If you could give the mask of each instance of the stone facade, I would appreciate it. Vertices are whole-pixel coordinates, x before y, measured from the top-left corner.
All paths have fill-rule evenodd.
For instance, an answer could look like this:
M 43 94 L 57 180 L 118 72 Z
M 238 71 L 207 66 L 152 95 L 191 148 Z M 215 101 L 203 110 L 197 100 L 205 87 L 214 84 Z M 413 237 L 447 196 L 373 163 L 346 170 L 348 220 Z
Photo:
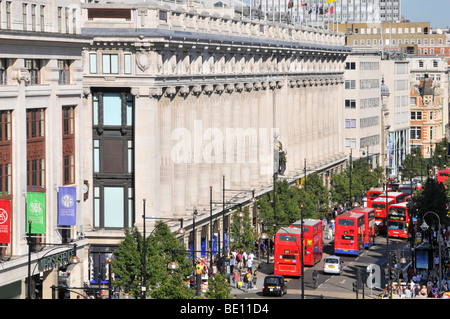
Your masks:
M 84 107 L 89 110 L 106 107 L 101 102 L 107 92 L 130 94 L 134 122 L 115 137 L 120 141 L 128 129 L 134 131 L 127 141 L 132 147 L 134 165 L 130 174 L 124 171 L 114 173 L 102 171 L 105 159 L 100 156 L 87 157 L 85 176 L 89 176 L 89 184 L 93 186 L 93 194 L 101 194 L 87 199 L 94 209 L 93 213 L 85 216 L 86 235 L 94 243 L 118 243 L 123 233 L 122 227 L 108 228 L 107 196 L 118 179 L 124 181 L 121 186 L 137 206 L 130 211 L 134 218 L 126 219 L 122 226 L 135 225 L 142 227 L 144 221 L 140 218 L 141 202 L 145 205 L 146 217 L 183 219 L 185 228 L 191 231 L 192 213 L 195 207 L 200 213 L 196 220 L 199 233 L 186 235 L 185 240 L 191 245 L 194 237 L 198 248 L 203 238 L 209 237 L 210 186 L 213 190 L 213 201 L 221 200 L 223 176 L 228 189 L 254 190 L 258 195 L 270 190 L 274 169 L 274 137 L 281 144 L 288 157 L 286 171 L 282 177 L 294 182 L 303 172 L 306 159 L 308 172 L 318 172 L 325 178 L 341 167 L 347 156 L 344 152 L 342 137 L 343 124 L 341 104 L 344 64 L 349 51 L 341 34 L 324 30 L 304 29 L 262 21 L 246 21 L 180 9 L 171 11 L 162 7 L 143 6 L 134 10 L 123 4 L 114 6 L 127 18 L 119 19 L 95 14 L 100 5 L 86 4 L 83 8 L 83 34 L 93 37 L 92 45 L 84 49 Z M 90 143 L 98 144 L 101 155 L 107 133 L 121 128 L 104 126 L 89 117 L 83 120 L 87 154 L 92 149 Z M 221 206 L 213 205 L 214 230 L 223 223 Z M 105 73 L 105 61 L 109 61 L 114 55 L 114 73 L 108 66 Z M 127 215 L 127 207 L 122 204 L 119 213 Z
M 82 103 L 83 82 L 82 48 L 90 43 L 90 39 L 80 35 L 80 12 L 78 1 L 58 1 L 59 8 L 53 5 L 54 1 L 0 1 L 0 131 L 0 199 L 11 203 L 9 239 L 0 244 L 0 251 L 3 263 L 0 272 L 0 298 L 28 298 L 27 276 L 31 275 L 31 297 L 51 298 L 51 285 L 60 285 L 59 267 L 51 267 L 41 271 L 37 265 L 43 258 L 70 251 L 77 245 L 76 253 L 82 262 L 87 261 L 83 256 L 87 242 L 80 237 L 83 223 L 82 206 L 78 215 L 76 226 L 60 226 L 58 220 L 58 190 L 60 186 L 75 187 L 81 195 L 82 175 L 84 158 L 80 119 L 84 117 Z M 28 192 L 45 193 L 45 233 L 33 232 L 29 243 L 27 237 L 28 225 L 26 196 Z M 83 267 L 77 266 L 67 273 L 66 282 L 73 287 L 81 286 L 85 276 Z M 40 245 L 38 249 L 28 249 Z

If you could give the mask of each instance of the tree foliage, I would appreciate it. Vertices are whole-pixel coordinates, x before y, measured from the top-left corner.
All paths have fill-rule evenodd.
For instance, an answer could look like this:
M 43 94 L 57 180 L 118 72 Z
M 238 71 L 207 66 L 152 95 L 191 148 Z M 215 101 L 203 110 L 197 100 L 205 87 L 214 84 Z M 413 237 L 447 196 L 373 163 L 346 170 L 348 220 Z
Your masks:
M 188 259 L 183 246 L 172 233 L 167 225 L 162 222 L 157 222 L 154 229 L 151 234 L 146 240 L 146 254 L 145 267 L 147 294 L 153 298 L 158 299 L 180 299 L 189 298 L 191 294 L 185 283 L 185 277 L 192 273 L 193 268 Z M 125 238 L 119 245 L 118 249 L 114 253 L 114 258 L 112 264 L 112 271 L 115 275 L 116 279 L 112 284 L 116 287 L 120 287 L 135 296 L 139 296 L 143 282 L 144 248 L 143 235 L 135 228 L 125 230 Z M 172 256 L 179 265 L 179 269 L 171 272 L 167 268 L 168 264 L 172 261 Z
M 231 289 L 227 281 L 227 280 L 226 276 L 219 273 L 218 273 L 213 276 L 209 277 L 208 284 L 208 290 L 205 294 L 205 298 L 206 297 L 210 299 L 232 299 L 232 296 L 230 295 Z
M 281 227 L 294 222 L 300 220 L 302 211 L 303 211 L 303 218 L 313 218 L 318 219 L 322 217 L 328 206 L 328 191 L 317 174 L 311 174 L 304 180 L 302 186 L 298 187 L 291 185 L 286 180 L 277 181 L 275 185 L 275 214 L 273 204 L 273 192 L 269 192 L 259 198 L 257 203 L 259 211 L 259 215 L 264 228 L 263 230 L 270 238 Z
M 231 235 L 233 239 L 232 248 L 241 251 L 248 251 L 254 249 L 257 236 L 254 229 L 252 225 L 252 219 L 250 215 L 249 208 L 246 206 L 242 212 L 237 211 L 232 214 L 232 221 L 230 226 L 231 230 Z M 239 213 L 243 213 L 243 217 L 239 217 Z
M 364 157 L 352 162 L 352 165 L 348 167 L 340 173 L 334 175 L 331 180 L 331 200 L 336 203 L 343 204 L 347 203 L 350 204 L 361 199 L 368 192 L 366 191 L 373 187 L 380 187 L 384 178 L 383 170 L 380 166 L 372 170 Z
M 413 196 L 415 209 L 414 213 L 417 213 L 417 217 L 419 221 L 423 221 L 423 217 L 427 212 L 432 211 L 438 215 L 442 226 L 445 225 L 449 225 L 449 219 L 447 216 L 448 209 L 449 195 L 448 189 L 445 188 L 444 184 L 439 184 L 436 180 L 432 178 L 428 178 L 422 190 L 420 191 L 416 191 Z M 430 223 L 429 219 L 427 221 L 428 224 L 436 224 L 436 221 Z M 427 219 L 432 217 L 426 216 Z

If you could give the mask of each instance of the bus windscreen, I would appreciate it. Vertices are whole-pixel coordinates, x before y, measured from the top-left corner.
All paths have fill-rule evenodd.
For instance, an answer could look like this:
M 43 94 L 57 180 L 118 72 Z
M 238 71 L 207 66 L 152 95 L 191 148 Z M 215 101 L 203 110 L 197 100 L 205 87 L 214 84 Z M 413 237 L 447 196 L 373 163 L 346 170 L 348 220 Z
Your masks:
M 291 241 L 295 242 L 296 241 L 296 237 L 295 235 L 281 234 L 279 236 L 279 240 L 282 241 Z
M 339 225 L 344 226 L 354 226 L 354 220 L 352 219 L 348 219 L 340 218 L 338 222 Z

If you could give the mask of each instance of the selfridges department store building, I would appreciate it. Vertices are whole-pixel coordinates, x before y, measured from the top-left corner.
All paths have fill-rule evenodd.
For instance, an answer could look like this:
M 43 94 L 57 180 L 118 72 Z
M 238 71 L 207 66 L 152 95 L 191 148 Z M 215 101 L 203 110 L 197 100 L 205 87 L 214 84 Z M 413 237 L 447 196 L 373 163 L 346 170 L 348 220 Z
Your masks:
M 189 247 L 205 247 L 220 232 L 227 239 L 230 212 L 222 213 L 222 205 L 210 204 L 222 200 L 223 185 L 226 190 L 243 190 L 239 197 L 233 192 L 225 193 L 227 203 L 234 196 L 233 204 L 249 204 L 252 196 L 258 196 L 273 189 L 275 154 L 287 157 L 279 177 L 294 182 L 306 173 L 318 172 L 326 183 L 331 175 L 342 169 L 348 155 L 344 152 L 342 102 L 344 62 L 349 52 L 343 35 L 328 31 L 283 25 L 261 20 L 248 21 L 210 13 L 156 6 L 119 4 L 115 5 L 84 4 L 74 10 L 60 10 L 71 17 L 60 21 L 78 21 L 77 40 L 79 55 L 71 58 L 68 69 L 73 86 L 57 84 L 58 66 L 64 71 L 64 63 L 56 62 L 47 66 L 54 88 L 50 85 L 47 104 L 42 102 L 42 92 L 36 94 L 41 100 L 36 106 L 47 105 L 32 118 L 46 118 L 46 132 L 61 133 L 54 141 L 51 133 L 45 135 L 46 171 L 40 174 L 46 178 L 47 211 L 45 219 L 47 235 L 38 240 L 55 243 L 71 239 L 81 262 L 67 266 L 70 272 L 69 283 L 71 287 L 106 282 L 108 273 L 107 260 L 123 238 L 125 227 L 135 226 L 143 230 L 143 212 L 147 215 L 146 229 L 150 232 L 156 219 L 175 219 L 171 224 L 176 230 L 181 220 L 187 232 L 180 239 Z M 17 188 L 11 200 L 15 224 L 19 224 L 4 255 L 12 257 L 1 271 L 11 276 L 10 284 L 21 283 L 22 290 L 17 296 L 26 296 L 27 271 L 18 272 L 8 265 L 14 257 L 24 267 L 28 265 L 25 216 L 18 211 L 25 211 L 25 178 L 18 183 L 13 175 Z M 59 185 L 76 188 L 76 224 L 62 227 L 58 223 L 58 199 Z M 50 298 L 50 289 L 64 269 L 50 269 L 40 274 L 34 269 L 32 275 L 42 288 L 42 298 Z M 17 173 L 24 158 L 18 150 L 11 163 Z M 32 268 L 40 262 L 43 254 L 32 253 Z M 68 110 L 59 105 L 65 92 L 73 99 L 63 103 Z M 46 249 L 75 249 L 73 244 Z M 71 144 L 62 136 L 74 131 Z M 26 114 L 11 104 L 13 114 Z M 73 123 L 73 130 L 65 130 L 63 123 Z M 194 210 L 197 214 L 195 233 L 192 224 Z M 11 148 L 26 148 L 14 140 Z M 57 39 L 69 37 L 64 32 Z M 56 231 L 63 232 L 63 236 L 54 235 Z M 59 116 L 60 123 L 51 124 Z M 25 91 L 33 88 L 23 85 Z M 69 46 L 60 45 L 61 51 Z

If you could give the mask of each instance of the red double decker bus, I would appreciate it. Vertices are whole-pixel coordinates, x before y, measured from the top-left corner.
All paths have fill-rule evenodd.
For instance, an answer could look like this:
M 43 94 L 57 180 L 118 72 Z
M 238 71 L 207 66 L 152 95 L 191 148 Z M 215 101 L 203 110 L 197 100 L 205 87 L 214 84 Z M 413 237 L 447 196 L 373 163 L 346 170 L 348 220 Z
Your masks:
M 276 233 L 274 249 L 274 275 L 293 276 L 301 276 L 301 229 L 297 228 L 293 228 L 285 227 L 287 228 L 282 228 Z
M 373 188 L 367 191 L 367 201 L 375 199 L 381 195 L 384 191 L 384 189 L 382 188 Z
M 348 211 L 337 216 L 335 222 L 335 235 L 334 250 L 335 254 L 359 255 L 364 249 L 364 238 L 365 220 L 365 216 L 363 213 Z
M 304 244 L 304 265 L 312 266 L 319 262 L 322 258 L 323 254 L 323 223 L 321 220 L 313 219 L 305 219 L 303 222 Z M 297 221 L 289 226 L 291 228 L 301 228 L 301 221 Z
M 369 208 L 357 207 L 350 210 L 351 212 L 360 213 L 364 214 L 365 223 L 364 236 L 364 247 L 366 248 L 370 248 L 374 243 L 375 238 L 376 234 L 375 223 L 375 212 L 374 208 Z
M 404 202 L 404 203 L 395 204 L 390 206 L 389 209 L 387 225 L 388 229 L 388 237 L 406 238 L 410 237 L 409 236 L 409 226 L 410 220 L 408 203 Z
M 402 192 L 398 192 L 388 191 L 387 193 L 388 198 L 390 198 L 394 199 L 395 204 L 402 203 L 400 202 L 405 202 L 408 195 Z M 382 197 L 386 197 L 386 193 L 383 193 L 379 196 Z
M 436 179 L 438 183 L 443 183 L 447 180 L 450 175 L 450 170 L 448 169 L 445 169 L 438 171 L 436 175 Z
M 374 200 L 370 203 L 370 207 L 374 209 L 375 215 L 375 224 L 378 231 L 382 232 L 386 231 L 386 222 L 387 212 L 390 206 L 394 204 L 395 204 L 395 200 L 393 198 L 379 197 L 378 198 Z
M 385 189 L 380 187 L 381 188 L 373 188 L 367 191 L 367 207 L 371 207 L 371 202 L 377 198 L 381 196 L 385 193 Z M 392 190 L 389 186 L 388 188 L 388 192 L 391 192 Z

